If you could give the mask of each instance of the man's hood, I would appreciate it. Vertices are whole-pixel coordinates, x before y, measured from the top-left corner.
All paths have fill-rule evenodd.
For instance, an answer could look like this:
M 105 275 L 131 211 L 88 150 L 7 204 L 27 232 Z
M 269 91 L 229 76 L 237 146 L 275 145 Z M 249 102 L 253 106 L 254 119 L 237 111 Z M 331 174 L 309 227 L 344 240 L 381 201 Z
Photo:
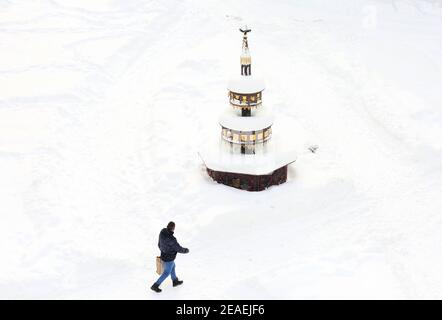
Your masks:
M 166 228 L 164 228 L 161 230 L 161 234 L 166 235 L 173 235 L 174 232 L 170 231 Z

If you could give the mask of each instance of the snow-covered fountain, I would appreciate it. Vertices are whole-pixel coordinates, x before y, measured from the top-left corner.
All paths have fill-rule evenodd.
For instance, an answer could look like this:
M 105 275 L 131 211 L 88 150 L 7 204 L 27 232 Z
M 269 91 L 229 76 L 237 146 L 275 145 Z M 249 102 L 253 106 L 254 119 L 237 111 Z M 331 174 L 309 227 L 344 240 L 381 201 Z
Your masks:
M 219 183 L 249 191 L 261 191 L 273 185 L 278 185 L 287 181 L 287 166 L 297 159 L 294 151 L 282 152 L 273 141 L 272 132 L 273 116 L 262 104 L 262 96 L 265 86 L 263 81 L 252 76 L 251 67 L 251 57 L 249 49 L 247 34 L 252 31 L 246 27 L 239 30 L 243 33 L 242 52 L 240 59 L 241 67 L 241 75 L 230 80 L 228 84 L 230 107 L 221 116 L 219 120 L 221 127 L 221 139 L 214 148 L 207 148 L 201 151 L 200 155 L 206 167 L 208 175 Z

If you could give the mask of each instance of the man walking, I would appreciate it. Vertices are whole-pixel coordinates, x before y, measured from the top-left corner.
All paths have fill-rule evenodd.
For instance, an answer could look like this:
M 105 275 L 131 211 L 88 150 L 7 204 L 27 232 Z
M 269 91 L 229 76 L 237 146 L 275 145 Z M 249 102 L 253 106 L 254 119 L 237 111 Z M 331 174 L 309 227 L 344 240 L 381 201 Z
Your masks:
M 166 228 L 162 229 L 159 236 L 159 240 L 158 245 L 161 251 L 161 259 L 163 263 L 164 270 L 162 274 L 156 282 L 152 285 L 151 289 L 158 293 L 162 291 L 159 287 L 164 280 L 170 275 L 173 282 L 173 286 L 175 287 L 184 283 L 178 279 L 175 273 L 175 265 L 174 261 L 176 257 L 177 253 L 188 253 L 189 249 L 181 247 L 174 236 L 175 224 L 174 222 L 169 222 Z

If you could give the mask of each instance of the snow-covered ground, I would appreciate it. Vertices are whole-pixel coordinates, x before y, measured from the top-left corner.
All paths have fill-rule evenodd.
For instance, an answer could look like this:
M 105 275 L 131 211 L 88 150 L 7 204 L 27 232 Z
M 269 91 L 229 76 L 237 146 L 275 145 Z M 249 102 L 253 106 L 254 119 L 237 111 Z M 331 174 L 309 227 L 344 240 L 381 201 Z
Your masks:
M 191 0 L 148 1 L 144 0 L 1 0 L 0 13 L 0 298 L 246 299 L 363 298 L 442 298 L 442 1 L 408 0 L 201 1 Z M 253 30 L 249 37 L 254 73 L 261 73 L 267 84 L 263 102 L 275 112 L 274 135 L 291 135 L 299 158 L 290 168 L 288 183 L 260 193 L 247 193 L 216 184 L 207 176 L 196 152 L 220 133 L 216 118 L 229 105 L 225 87 L 229 76 L 238 73 L 241 36 L 237 28 L 246 22 Z M 177 256 L 177 274 L 186 284 L 175 289 L 167 279 L 159 296 L 148 289 L 157 277 L 154 271 L 158 232 L 171 219 L 177 223 L 176 236 L 182 245 L 190 248 L 190 254 Z M 307 147 L 315 144 L 319 146 L 317 153 L 308 152 Z

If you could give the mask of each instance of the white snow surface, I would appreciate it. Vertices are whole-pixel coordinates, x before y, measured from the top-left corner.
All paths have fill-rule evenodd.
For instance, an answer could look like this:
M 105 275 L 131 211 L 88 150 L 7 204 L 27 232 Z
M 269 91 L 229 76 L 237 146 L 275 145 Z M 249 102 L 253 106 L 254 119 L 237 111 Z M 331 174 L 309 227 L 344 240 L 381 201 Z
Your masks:
M 154 1 L 142 0 L 14 0 L 0 3 L 0 298 L 115 299 L 337 299 L 442 298 L 442 61 L 442 4 L 440 0 L 404 0 L 204 1 L 186 0 Z M 228 104 L 225 87 L 226 76 L 239 72 L 241 37 L 238 27 L 247 23 L 253 30 L 248 40 L 253 51 L 253 72 L 259 71 L 268 84 L 264 103 L 273 107 L 275 116 L 274 135 L 291 132 L 291 147 L 298 151 L 298 160 L 290 166 L 288 183 L 257 193 L 244 192 L 215 183 L 206 175 L 197 151 L 213 135 L 219 135 L 220 102 Z M 171 220 L 177 222 L 176 237 L 191 253 L 177 256 L 177 273 L 185 285 L 173 289 L 168 278 L 160 295 L 148 289 L 156 279 L 155 262 L 158 232 Z M 307 150 L 311 144 L 319 147 L 315 154 Z
M 236 93 L 251 94 L 260 92 L 264 90 L 265 86 L 264 81 L 260 78 L 253 75 L 247 76 L 237 75 L 239 76 L 234 76 L 229 79 L 227 86 L 228 90 Z
M 275 117 L 262 106 L 258 107 L 255 111 L 252 116 L 243 117 L 238 114 L 238 110 L 236 110 L 227 103 L 226 104 L 227 106 L 224 111 L 219 118 L 219 124 L 223 127 L 228 128 L 234 130 L 248 132 L 253 131 L 257 131 L 265 129 L 272 126 Z M 209 144 L 213 142 L 208 141 Z
M 220 136 L 216 141 L 212 141 L 212 144 L 204 146 L 198 152 L 205 166 L 213 170 L 225 172 L 230 172 L 257 175 L 265 175 L 270 174 L 275 170 L 292 163 L 296 160 L 297 156 L 295 150 L 286 147 L 290 145 L 280 137 L 272 137 L 263 144 L 258 144 L 256 154 L 241 154 L 232 152 L 230 144 L 223 140 Z

